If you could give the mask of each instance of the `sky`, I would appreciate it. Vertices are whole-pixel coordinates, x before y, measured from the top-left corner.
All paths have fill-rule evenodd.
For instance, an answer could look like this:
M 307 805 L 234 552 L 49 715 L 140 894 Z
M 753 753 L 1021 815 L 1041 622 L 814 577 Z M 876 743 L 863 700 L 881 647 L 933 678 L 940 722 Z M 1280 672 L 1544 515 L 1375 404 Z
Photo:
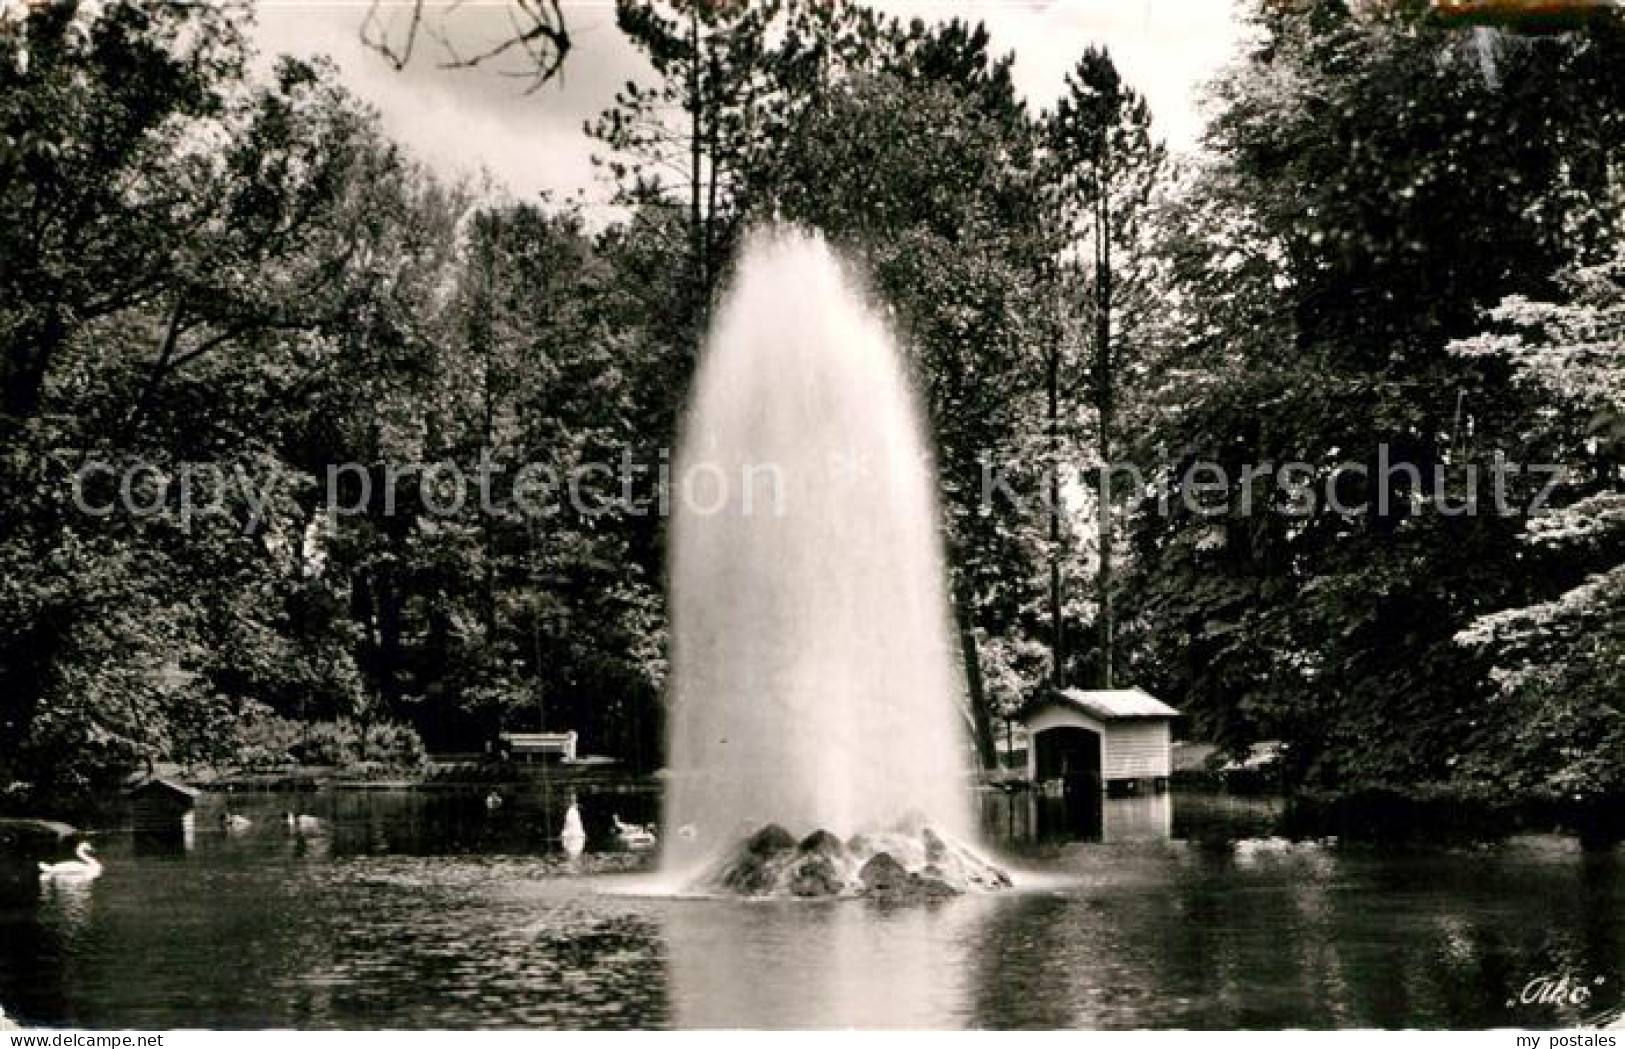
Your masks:
M 527 95 L 526 83 L 487 69 L 442 70 L 438 43 L 420 38 L 412 63 L 402 72 L 362 44 L 360 30 L 370 4 L 365 0 L 258 0 L 256 41 L 261 53 L 325 54 L 337 63 L 349 88 L 378 109 L 388 132 L 436 170 L 449 175 L 488 172 L 519 199 L 545 191 L 558 199 L 605 200 L 609 191 L 589 162 L 598 145 L 583 132 L 583 123 L 605 110 L 628 79 L 649 80 L 649 67 L 616 29 L 611 0 L 564 0 L 563 9 L 573 46 L 558 79 Z M 1160 133 L 1177 150 L 1193 145 L 1201 127 L 1199 91 L 1235 51 L 1243 36 L 1233 0 L 872 0 L 887 13 L 933 21 L 956 17 L 986 23 L 998 50 L 1015 52 L 1014 76 L 1019 90 L 1034 109 L 1048 108 L 1060 94 L 1064 77 L 1087 44 L 1107 45 L 1127 79 L 1147 97 Z M 468 0 L 443 23 L 465 53 L 507 27 L 503 0 Z M 398 17 L 405 0 L 387 0 Z

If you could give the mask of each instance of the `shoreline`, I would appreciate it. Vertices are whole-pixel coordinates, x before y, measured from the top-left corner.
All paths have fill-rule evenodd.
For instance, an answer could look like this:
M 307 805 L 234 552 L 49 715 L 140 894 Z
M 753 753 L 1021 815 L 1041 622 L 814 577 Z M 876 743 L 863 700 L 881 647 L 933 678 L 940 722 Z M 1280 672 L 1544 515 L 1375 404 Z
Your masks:
M 1625 796 L 1564 797 L 1498 794 L 1482 788 L 1445 785 L 1365 786 L 1339 790 L 1272 791 L 1228 790 L 1207 784 L 1185 782 L 1175 785 L 1169 796 L 1176 799 L 1231 799 L 1242 804 L 1254 800 L 1275 809 L 1255 831 L 1294 840 L 1329 840 L 1396 848 L 1492 843 L 1523 834 L 1557 834 L 1577 838 L 1585 848 L 1607 849 L 1625 841 Z M 415 774 L 364 775 L 352 769 L 313 767 L 262 772 L 192 773 L 173 768 L 157 770 L 159 777 L 184 784 L 211 798 L 255 793 L 296 795 L 409 793 L 429 795 L 527 794 L 547 792 L 640 795 L 660 794 L 667 786 L 665 776 L 602 766 L 580 768 L 457 765 L 430 766 Z M 3 814 L 23 818 L 56 818 L 75 824 L 98 823 L 125 815 L 129 802 L 122 791 L 101 795 L 89 806 L 36 805 Z M 977 794 L 1019 802 L 1007 785 L 982 784 Z

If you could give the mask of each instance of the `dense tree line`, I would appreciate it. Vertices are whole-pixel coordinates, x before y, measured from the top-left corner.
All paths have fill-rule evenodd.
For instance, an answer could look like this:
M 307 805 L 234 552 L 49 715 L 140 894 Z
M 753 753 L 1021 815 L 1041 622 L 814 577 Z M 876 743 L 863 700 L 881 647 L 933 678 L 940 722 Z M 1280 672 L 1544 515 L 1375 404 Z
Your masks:
M 1469 775 L 1545 789 L 1562 783 L 1561 762 L 1521 760 L 1532 748 L 1511 738 L 1548 735 L 1544 704 L 1571 700 L 1529 691 L 1516 704 L 1486 676 L 1496 652 L 1459 643 L 1457 635 L 1482 614 L 1525 601 L 1582 569 L 1531 556 L 1524 532 L 1538 480 L 1528 472 L 1509 481 L 1508 513 L 1496 512 L 1494 463 L 1574 464 L 1576 426 L 1590 408 L 1513 380 L 1496 355 L 1451 352 L 1504 296 L 1560 297 L 1564 272 L 1592 265 L 1618 242 L 1622 36 L 1617 18 L 1561 35 L 1472 34 L 1430 25 L 1408 9 L 1323 3 L 1260 9 L 1260 43 L 1217 87 L 1221 106 L 1208 135 L 1209 158 L 1172 205 L 1174 220 L 1163 232 L 1177 294 L 1161 344 L 1168 389 L 1160 390 L 1145 440 L 1168 467 L 1209 459 L 1230 468 L 1218 512 L 1141 513 L 1136 529 L 1135 628 L 1143 673 L 1186 704 L 1201 731 L 1234 743 L 1267 737 L 1286 741 L 1293 778 L 1327 786 L 1453 781 Z M 1290 508 L 1274 477 L 1247 479 L 1242 466 L 1312 464 L 1313 503 Z M 1544 745 L 1618 766 L 1607 736 L 1572 723 Z M 1608 686 L 1591 692 L 1590 728 L 1618 720 L 1621 694 Z M 1599 448 L 1587 484 L 1618 488 L 1617 447 Z M 1242 513 L 1246 499 L 1292 512 Z M 1618 636 L 1591 638 L 1619 659 Z
M 690 373 L 739 236 L 757 220 L 817 227 L 859 264 L 907 347 L 934 437 L 967 706 L 982 761 L 992 762 L 1001 719 L 1051 685 L 1145 685 L 1188 711 L 1191 733 L 1234 747 L 1281 738 L 1296 783 L 1514 782 L 1525 793 L 1615 790 L 1621 764 L 1621 238 L 1622 28 L 1608 19 L 1550 35 L 1472 34 L 1430 24 L 1408 5 L 1261 4 L 1254 44 L 1213 88 L 1214 117 L 1200 155 L 1170 159 L 1145 104 L 1101 49 L 1085 48 L 1051 112 L 1031 109 L 981 26 L 894 21 L 856 3 L 619 0 L 618 25 L 654 70 L 587 128 L 623 220 L 599 229 L 571 208 L 436 178 L 395 146 L 326 64 L 285 59 L 256 80 L 241 12 L 201 5 L 68 1 L 0 23 L 0 776 L 12 799 L 86 793 L 156 761 L 222 763 L 288 756 L 400 763 L 431 750 L 477 750 L 500 729 L 577 728 L 586 748 L 649 770 L 661 764 L 664 643 L 662 481 Z M 1449 512 L 1469 495 L 1490 502 L 1491 467 L 1502 460 L 1563 466 L 1550 516 Z M 1305 463 L 1321 497 L 1300 506 L 1263 466 Z M 1225 467 L 1206 507 L 1178 497 L 1196 463 Z M 1525 502 L 1539 487 L 1528 473 L 1509 482 Z

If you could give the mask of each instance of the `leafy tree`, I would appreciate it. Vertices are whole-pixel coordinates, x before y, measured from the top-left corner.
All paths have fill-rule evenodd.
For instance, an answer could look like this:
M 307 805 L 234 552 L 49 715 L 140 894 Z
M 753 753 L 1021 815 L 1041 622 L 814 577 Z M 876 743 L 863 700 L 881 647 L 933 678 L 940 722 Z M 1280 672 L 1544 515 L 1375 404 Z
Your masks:
M 1562 276 L 1560 302 L 1536 302 L 1521 296 L 1510 297 L 1488 312 L 1495 331 L 1453 343 L 1452 350 L 1468 359 L 1507 362 L 1553 411 L 1541 414 L 1553 425 L 1565 472 L 1550 509 L 1526 522 L 1526 561 L 1550 587 L 1530 604 L 1481 615 L 1458 638 L 1492 657 L 1495 697 L 1485 732 L 1490 744 L 1464 764 L 1463 775 L 1566 797 L 1625 789 L 1625 715 L 1618 698 L 1625 693 L 1625 255 L 1616 239 L 1613 254 L 1595 263 L 1575 265 Z
M 1327 785 L 1445 778 L 1474 741 L 1470 726 L 1483 720 L 1482 666 L 1451 639 L 1471 618 L 1527 585 L 1516 572 L 1516 522 L 1489 514 L 1452 512 L 1470 496 L 1486 507 L 1494 447 L 1521 452 L 1528 402 L 1493 369 L 1471 367 L 1445 347 L 1475 328 L 1477 311 L 1510 293 L 1540 291 L 1575 243 L 1595 242 L 1603 230 L 1584 202 L 1600 186 L 1610 145 L 1617 31 L 1601 26 L 1583 36 L 1520 40 L 1501 56 L 1497 85 L 1485 84 L 1468 40 L 1455 31 L 1417 26 L 1403 14 L 1323 2 L 1260 9 L 1261 44 L 1218 90 L 1222 106 L 1209 141 L 1220 159 L 1172 214 L 1211 216 L 1217 231 L 1172 235 L 1168 367 L 1198 378 L 1182 400 L 1166 400 L 1154 441 L 1168 463 L 1135 524 L 1137 654 L 1193 712 L 1198 729 L 1233 745 L 1271 736 L 1289 741 L 1294 774 Z M 1189 467 L 1203 461 L 1223 466 L 1229 487 L 1207 509 L 1186 507 L 1179 489 Z M 1295 487 L 1321 493 L 1309 506 L 1260 470 L 1309 463 Z
M 653 707 L 664 672 L 660 601 L 630 547 L 637 527 L 652 508 L 625 497 L 623 450 L 631 445 L 628 340 L 616 329 L 609 267 L 572 213 L 551 216 L 531 206 L 486 208 L 472 218 L 455 314 L 460 337 L 440 363 L 435 385 L 446 393 L 434 458 L 460 462 L 472 487 L 487 463 L 489 480 L 466 492 L 471 510 L 483 497 L 495 511 L 422 521 L 427 643 L 416 676 L 489 732 L 505 724 L 576 728 L 591 744 L 652 763 L 660 724 Z M 464 694 L 468 684 L 446 666 L 467 668 L 495 708 L 483 714 Z M 552 480 L 553 492 L 527 491 L 526 470 Z
M 1118 437 L 1119 405 L 1133 343 L 1146 335 L 1137 321 L 1148 305 L 1147 255 L 1142 231 L 1164 160 L 1164 148 L 1152 137 L 1150 110 L 1137 92 L 1125 85 L 1107 51 L 1090 47 L 1066 79 L 1065 92 L 1047 123 L 1047 139 L 1057 171 L 1060 217 L 1063 231 L 1062 266 L 1075 273 L 1062 287 L 1083 288 L 1091 345 L 1086 396 L 1095 418 L 1095 449 L 1099 462 L 1095 518 L 1100 682 L 1102 688 L 1114 688 L 1116 646 L 1113 520 L 1116 504 L 1112 469 L 1122 443 Z M 1047 410 L 1055 468 L 1050 496 L 1051 596 L 1056 681 L 1064 680 L 1060 527 L 1063 509 L 1059 485 L 1060 446 L 1071 385 L 1069 367 L 1058 342 L 1047 363 Z
M 617 24 L 652 65 L 657 79 L 647 86 L 630 81 L 616 96 L 615 105 L 586 128 L 611 151 L 594 161 L 605 167 L 617 186 L 617 199 L 626 205 L 679 204 L 684 208 L 688 291 L 695 323 L 702 323 L 706 305 L 743 215 L 751 167 L 772 133 L 772 106 L 785 104 L 770 75 L 769 27 L 782 20 L 780 3 L 738 4 L 705 0 L 617 0 Z
M 13 219 L 0 239 L 8 291 L 0 316 L 8 383 L 0 557 L 11 570 L 0 608 L 0 674 L 8 699 L 0 739 L 0 773 L 40 792 L 72 797 L 131 767 L 217 751 L 231 718 L 267 703 L 310 714 L 359 712 L 367 705 L 339 606 L 310 574 L 304 541 L 316 506 L 314 470 L 300 471 L 299 433 L 347 338 L 354 335 L 381 265 L 373 237 L 405 173 L 367 114 L 334 86 L 332 72 L 319 65 L 282 61 L 262 88 L 247 84 L 239 11 L 116 3 L 101 5 L 41 5 L 5 44 L 14 51 L 0 87 L 0 108 L 8 117 L 4 204 Z
M 833 84 L 782 159 L 771 195 L 778 214 L 820 229 L 862 262 L 910 350 L 933 431 L 942 481 L 952 594 L 964 653 L 972 717 L 983 761 L 992 765 L 995 706 L 985 683 L 978 647 L 1023 625 L 1034 607 L 1038 536 L 1032 519 L 1038 383 L 1034 346 L 1047 336 L 1050 315 L 1043 291 L 1043 240 L 1034 130 L 1010 88 L 1007 60 L 987 53 L 985 34 L 952 22 L 935 37 L 918 26 L 891 28 L 872 70 L 859 70 Z M 917 161 L 926 154 L 939 160 L 929 166 Z
M 119 2 L 31 4 L 25 21 L 0 30 L 0 276 L 4 305 L 0 326 L 0 439 L 12 440 L 39 415 L 57 356 L 81 326 L 153 300 L 169 282 L 188 234 L 210 219 L 211 200 L 198 198 L 184 158 L 186 133 L 198 121 L 219 117 L 228 103 L 225 96 L 246 59 L 240 28 L 224 10 L 192 10 L 179 5 Z M 170 161 L 183 161 L 177 179 Z

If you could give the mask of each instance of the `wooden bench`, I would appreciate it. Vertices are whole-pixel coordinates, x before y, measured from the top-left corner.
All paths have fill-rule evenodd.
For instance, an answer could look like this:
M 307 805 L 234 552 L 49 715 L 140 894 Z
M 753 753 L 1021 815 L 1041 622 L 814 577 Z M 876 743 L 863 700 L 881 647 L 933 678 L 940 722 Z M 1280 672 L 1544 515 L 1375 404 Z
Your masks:
M 562 733 L 501 733 L 499 740 L 507 754 L 515 760 L 530 760 L 555 756 L 565 763 L 576 761 L 577 732 L 571 731 Z

